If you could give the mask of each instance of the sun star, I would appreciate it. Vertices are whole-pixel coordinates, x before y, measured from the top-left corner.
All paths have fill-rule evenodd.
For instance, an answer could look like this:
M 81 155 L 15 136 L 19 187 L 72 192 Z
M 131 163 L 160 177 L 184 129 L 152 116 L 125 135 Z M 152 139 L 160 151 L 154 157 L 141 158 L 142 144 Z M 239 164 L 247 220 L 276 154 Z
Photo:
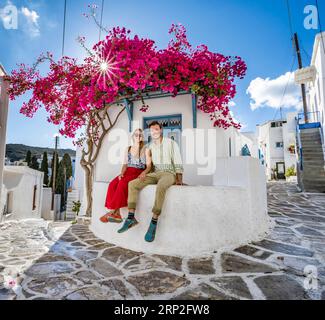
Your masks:
M 114 57 L 111 56 L 111 52 L 109 52 L 109 53 L 105 59 L 101 58 L 98 59 L 97 64 L 99 76 L 98 80 L 103 79 L 105 86 L 108 79 L 111 82 L 113 82 L 113 77 L 117 77 L 116 72 L 119 68 L 117 66 L 118 63 L 114 61 Z

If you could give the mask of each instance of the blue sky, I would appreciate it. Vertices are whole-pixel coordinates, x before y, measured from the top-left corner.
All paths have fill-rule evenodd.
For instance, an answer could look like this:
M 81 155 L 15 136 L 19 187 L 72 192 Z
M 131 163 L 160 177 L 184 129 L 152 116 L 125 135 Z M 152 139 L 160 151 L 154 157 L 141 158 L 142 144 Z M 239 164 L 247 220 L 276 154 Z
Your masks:
M 154 39 L 159 47 L 165 47 L 169 40 L 168 30 L 171 24 L 181 22 L 187 29 L 190 42 L 194 45 L 205 44 L 212 50 L 227 55 L 239 55 L 247 62 L 248 70 L 246 78 L 238 82 L 237 92 L 232 109 L 236 118 L 242 123 L 245 131 L 254 131 L 256 124 L 279 117 L 278 108 L 282 102 L 285 112 L 295 110 L 299 105 L 299 88 L 295 87 L 289 73 L 293 59 L 293 52 L 286 4 L 286 0 L 145 0 L 123 0 L 115 1 L 105 0 L 104 25 L 110 28 L 117 25 L 127 27 L 137 34 Z M 0 20 L 0 62 L 9 73 L 20 61 L 31 65 L 41 52 L 51 51 L 59 59 L 61 52 L 64 0 L 0 0 L 0 11 L 9 1 L 19 9 L 18 30 L 6 30 Z M 18 112 L 20 107 L 26 96 L 10 104 L 7 143 L 20 143 L 37 146 L 53 146 L 53 136 L 58 129 L 46 122 L 46 113 L 40 110 L 33 119 L 26 118 Z M 86 37 L 89 46 L 98 40 L 98 30 L 93 23 L 82 16 L 87 10 L 87 4 L 92 3 L 100 5 L 101 1 L 68 0 L 65 54 L 71 56 L 82 58 L 84 53 L 75 39 L 80 35 Z M 293 30 L 298 33 L 303 48 L 302 55 L 304 66 L 309 64 L 315 35 L 319 30 L 306 30 L 303 23 L 306 16 L 303 11 L 306 5 L 314 5 L 316 0 L 290 0 Z M 325 1 L 319 0 L 321 21 L 325 27 Z M 61 147 L 72 147 L 72 141 L 61 139 Z M 284 88 L 290 79 L 286 97 L 282 99 Z M 296 61 L 293 69 L 297 67 Z

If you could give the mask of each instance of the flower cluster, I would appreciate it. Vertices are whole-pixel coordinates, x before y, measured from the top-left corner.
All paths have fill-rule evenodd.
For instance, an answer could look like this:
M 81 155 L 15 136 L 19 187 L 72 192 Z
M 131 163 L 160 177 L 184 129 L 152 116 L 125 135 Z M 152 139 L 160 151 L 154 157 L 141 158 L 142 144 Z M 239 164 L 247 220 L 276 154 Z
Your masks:
M 33 92 L 30 100 L 22 105 L 21 112 L 30 118 L 43 105 L 49 115 L 48 120 L 55 124 L 63 124 L 62 134 L 73 138 L 77 130 L 84 125 L 91 115 L 92 111 L 104 108 L 107 104 L 111 104 L 128 97 L 140 97 L 147 91 L 160 91 L 170 93 L 174 96 L 183 91 L 191 92 L 199 97 L 198 108 L 209 115 L 214 125 L 225 129 L 232 126 L 237 128 L 241 127 L 231 116 L 228 104 L 234 97 L 236 93 L 235 79 L 244 77 L 246 72 L 246 63 L 239 57 L 229 57 L 209 51 L 208 47 L 204 45 L 193 48 L 188 41 L 185 28 L 178 24 L 171 27 L 170 32 L 173 36 L 167 48 L 158 50 L 153 40 L 132 36 L 130 31 L 123 28 L 117 27 L 109 31 L 105 39 L 97 43 L 89 52 L 89 56 L 80 65 L 75 59 L 64 57 L 58 61 L 54 61 L 50 55 L 49 72 L 44 76 L 34 69 L 21 64 L 7 79 L 10 83 L 9 93 L 12 100 L 28 91 Z M 149 108 L 146 104 L 140 109 L 144 112 Z M 78 41 L 84 45 L 85 39 L 81 36 Z

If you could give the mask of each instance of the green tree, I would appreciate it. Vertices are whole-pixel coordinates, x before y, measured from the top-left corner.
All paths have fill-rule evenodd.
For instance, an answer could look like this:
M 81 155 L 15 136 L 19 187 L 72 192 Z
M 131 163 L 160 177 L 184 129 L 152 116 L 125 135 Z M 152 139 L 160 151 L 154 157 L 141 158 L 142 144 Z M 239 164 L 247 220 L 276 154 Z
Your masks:
M 34 155 L 31 160 L 30 168 L 35 170 L 39 170 L 39 164 L 37 160 L 37 157 Z
M 71 158 L 69 154 L 65 153 L 62 160 L 63 164 L 63 165 L 66 169 L 66 178 L 67 180 L 71 178 L 72 176 L 72 163 Z
M 56 178 L 56 193 L 59 194 L 63 195 L 64 191 L 64 165 L 63 160 L 61 160 L 58 166 L 58 168 Z
M 72 175 L 72 163 L 70 155 L 66 153 L 63 157 L 58 166 L 57 174 L 56 179 L 56 192 L 57 194 L 61 194 L 61 200 L 62 208 L 64 207 L 66 199 L 66 192 L 67 192 L 66 188 L 67 180 L 69 180 Z
M 30 167 L 32 159 L 32 155 L 30 150 L 28 150 L 26 155 L 25 162 L 27 162 L 28 167 Z
M 51 161 L 51 174 L 50 185 L 49 185 L 52 189 L 53 185 L 53 181 L 54 167 L 54 159 L 55 157 L 56 168 L 56 172 L 58 172 L 59 162 L 58 155 L 55 151 L 53 154 L 53 157 Z
M 44 174 L 44 178 L 43 183 L 44 185 L 48 186 L 49 182 L 49 178 L 48 165 L 48 159 L 47 152 L 44 152 L 42 161 L 41 166 L 41 170 Z

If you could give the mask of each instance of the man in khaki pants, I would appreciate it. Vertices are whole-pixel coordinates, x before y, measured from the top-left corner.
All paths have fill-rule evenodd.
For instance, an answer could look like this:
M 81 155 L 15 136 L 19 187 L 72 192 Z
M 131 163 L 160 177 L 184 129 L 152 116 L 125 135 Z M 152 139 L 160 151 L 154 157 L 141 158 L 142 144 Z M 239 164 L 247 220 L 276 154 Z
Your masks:
M 118 232 L 121 233 L 126 231 L 138 224 L 137 220 L 135 218 L 135 213 L 138 196 L 140 190 L 149 185 L 157 185 L 155 200 L 152 211 L 153 213 L 153 217 L 145 237 L 146 242 L 153 242 L 155 238 L 158 220 L 161 213 L 166 193 L 169 187 L 173 185 L 182 185 L 183 167 L 179 147 L 176 142 L 168 138 L 163 137 L 163 127 L 156 121 L 150 124 L 150 130 L 152 141 L 149 146 L 151 153 L 152 161 L 154 168 L 154 172 L 144 175 L 142 175 L 137 179 L 129 183 L 128 207 L 129 211 L 129 215 L 123 226 Z

